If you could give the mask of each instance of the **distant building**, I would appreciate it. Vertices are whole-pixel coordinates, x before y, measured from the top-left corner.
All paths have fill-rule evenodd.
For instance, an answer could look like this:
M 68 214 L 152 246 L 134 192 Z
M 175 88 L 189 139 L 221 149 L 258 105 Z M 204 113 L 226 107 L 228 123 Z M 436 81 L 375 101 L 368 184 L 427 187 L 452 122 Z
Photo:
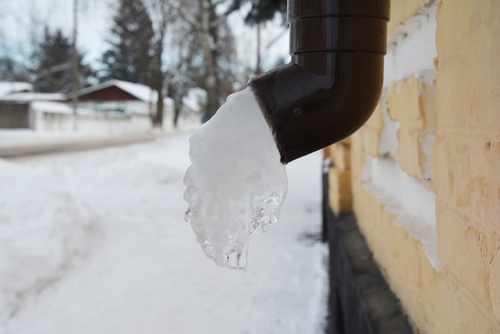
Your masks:
M 30 83 L 14 82 L 0 82 L 0 128 L 28 128 L 44 131 L 73 131 L 77 128 L 79 132 L 96 133 L 122 133 L 138 131 L 145 131 L 152 128 L 152 121 L 151 116 L 156 114 L 158 94 L 148 86 L 117 80 L 111 80 L 78 91 L 79 102 L 76 116 L 73 110 L 70 97 L 59 93 L 39 93 L 33 92 L 33 87 Z M 199 89 L 191 89 L 184 99 L 180 119 L 182 125 L 191 124 L 199 124 L 198 115 L 204 91 Z M 173 100 L 165 96 L 164 101 L 164 117 L 163 129 L 168 130 L 172 128 L 173 118 Z
M 58 93 L 34 93 L 32 84 L 21 82 L 0 82 L 0 128 L 36 128 L 36 112 L 55 114 L 71 114 L 72 110 L 65 102 L 67 98 L 64 94 Z
M 32 87 L 34 86 L 29 83 L 25 82 L 14 82 L 0 81 L 0 97 L 1 97 L 8 94 L 24 92 L 31 92 L 35 89 Z
M 0 101 L 4 102 L 27 103 L 42 101 L 47 102 L 52 102 L 65 103 L 67 99 L 66 95 L 61 93 L 48 93 L 26 92 L 15 92 L 0 96 Z
M 97 112 L 116 113 L 120 113 L 124 115 L 155 115 L 157 106 L 158 96 L 157 92 L 145 85 L 118 80 L 112 80 L 83 89 L 78 92 L 79 100 L 79 108 L 90 109 Z M 179 119 L 181 125 L 192 124 L 199 124 L 198 117 L 206 98 L 206 94 L 204 90 L 197 88 L 193 88 L 188 90 L 186 95 L 183 99 L 181 113 Z M 163 129 L 167 130 L 171 129 L 173 125 L 173 113 L 174 103 L 172 99 L 168 97 L 164 97 Z
M 118 80 L 111 80 L 106 82 L 83 89 L 78 92 L 79 100 L 79 106 L 83 108 L 106 112 L 110 111 L 119 112 L 126 114 L 155 114 L 158 97 L 157 92 L 145 85 Z M 164 98 L 165 112 L 171 109 L 172 103 L 169 98 Z

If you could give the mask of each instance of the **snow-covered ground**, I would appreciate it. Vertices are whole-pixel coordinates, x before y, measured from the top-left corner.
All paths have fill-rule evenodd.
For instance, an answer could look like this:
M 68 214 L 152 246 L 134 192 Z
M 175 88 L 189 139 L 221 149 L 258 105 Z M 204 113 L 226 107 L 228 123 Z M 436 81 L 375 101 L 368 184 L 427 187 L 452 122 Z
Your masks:
M 327 247 L 304 236 L 320 232 L 320 179 L 321 153 L 316 153 L 288 165 L 289 190 L 280 221 L 272 226 L 266 234 L 259 232 L 251 236 L 248 271 L 244 273 L 218 267 L 203 255 L 190 227 L 183 219 L 187 204 L 182 199 L 184 188 L 182 178 L 188 165 L 188 133 L 180 133 L 148 143 L 87 152 L 31 158 L 20 162 L 0 161 L 0 334 L 43 333 L 60 334 L 157 333 L 321 333 L 326 313 L 327 283 Z
M 79 133 L 70 131 L 66 132 L 58 131 L 38 131 L 31 129 L 12 129 L 0 128 L 0 142 L 3 143 L 9 142 L 10 143 L 19 143 L 34 142 L 38 142 L 46 140 L 73 138 L 80 138 L 85 135 Z

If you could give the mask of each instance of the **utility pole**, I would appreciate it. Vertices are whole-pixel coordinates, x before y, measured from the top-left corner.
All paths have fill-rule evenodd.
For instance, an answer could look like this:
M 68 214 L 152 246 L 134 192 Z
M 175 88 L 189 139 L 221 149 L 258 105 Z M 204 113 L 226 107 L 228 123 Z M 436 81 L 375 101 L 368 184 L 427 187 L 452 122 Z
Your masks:
M 74 126 L 74 131 L 77 132 L 77 123 L 78 117 L 77 113 L 78 105 L 79 101 L 77 93 L 79 89 L 79 83 L 78 76 L 79 78 L 78 58 L 76 46 L 77 38 L 77 24 L 78 0 L 74 0 L 73 7 L 73 35 L 72 58 L 72 66 L 73 72 L 72 70 L 73 76 L 72 95 Z

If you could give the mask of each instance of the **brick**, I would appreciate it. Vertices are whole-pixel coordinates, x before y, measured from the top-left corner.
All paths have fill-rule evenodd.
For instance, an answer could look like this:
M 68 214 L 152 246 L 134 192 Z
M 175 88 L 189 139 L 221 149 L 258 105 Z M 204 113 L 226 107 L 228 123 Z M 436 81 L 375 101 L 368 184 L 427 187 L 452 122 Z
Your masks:
M 412 76 L 392 86 L 389 95 L 388 107 L 392 117 L 396 117 L 400 123 L 400 127 L 398 131 L 398 160 L 401 168 L 413 177 L 431 182 L 432 178 L 432 158 L 431 154 L 433 141 L 431 140 L 437 131 L 437 109 L 436 105 L 435 84 L 426 82 L 424 76 L 416 77 Z
M 361 133 L 362 129 L 357 131 L 356 133 L 351 136 L 351 178 L 353 183 L 360 182 L 361 173 L 363 161 L 363 157 L 362 144 Z
M 368 127 L 363 129 L 363 144 L 365 152 L 366 153 L 374 157 L 378 157 L 379 155 L 380 141 L 381 134 L 381 130 L 370 128 L 369 129 Z
M 436 36 L 436 43 L 439 55 L 437 89 L 439 133 L 443 134 L 448 133 L 487 138 L 494 141 L 500 141 L 500 81 L 500 69 L 498 58 L 500 51 L 500 21 L 497 16 L 500 11 L 500 1 L 465 1 L 443 0 L 440 4 L 437 17 L 438 25 Z
M 387 109 L 388 115 L 391 120 L 398 120 L 398 109 L 400 108 L 399 103 L 399 99 L 398 94 L 399 96 L 398 84 L 396 83 L 390 86 L 388 94 L 388 100 Z
M 433 134 L 437 134 L 437 114 L 436 87 L 435 83 L 425 82 L 423 75 L 419 77 L 412 76 L 402 81 L 392 85 L 389 92 L 388 107 L 388 111 L 391 119 L 400 121 L 401 126 L 411 129 L 420 129 L 426 133 Z
M 396 84 L 395 87 L 391 88 L 389 95 L 388 107 L 390 111 L 390 114 L 395 113 L 396 119 L 400 121 L 402 127 L 413 130 L 423 130 L 424 126 L 424 117 L 423 112 L 420 107 L 419 98 L 419 78 L 412 76 Z
M 397 223 L 395 216 L 386 210 L 384 205 L 377 200 L 366 188 L 355 181 L 353 185 L 354 195 L 354 206 L 360 229 L 370 247 L 379 266 L 390 286 L 400 300 L 412 323 L 416 324 L 416 332 L 427 333 L 441 332 L 436 330 L 438 322 L 434 316 L 436 311 L 428 296 L 434 296 L 439 274 L 432 267 L 422 248 L 420 241 L 416 239 Z
M 433 169 L 433 151 L 435 139 L 435 135 L 427 134 L 425 133 L 421 135 L 419 142 L 419 162 L 421 175 L 419 176 L 423 183 L 428 183 L 428 188 L 432 191 Z
M 429 260 L 426 256 L 419 256 L 420 264 L 419 262 L 421 290 L 423 298 L 429 298 L 426 296 L 431 296 L 435 295 L 435 291 L 438 287 L 438 283 L 442 278 L 442 270 L 436 270 L 431 264 Z M 427 302 L 430 307 L 432 314 L 436 314 L 437 309 L 434 307 L 432 299 L 427 301 Z
M 347 213 L 352 211 L 352 195 L 350 194 L 341 194 L 333 192 L 329 192 L 329 201 L 330 207 L 335 214 L 338 215 L 343 213 Z
M 351 143 L 351 137 L 352 136 L 348 137 L 338 142 L 340 144 L 342 144 L 348 147 L 350 147 Z
M 486 309 L 489 304 L 489 287 L 488 266 L 491 256 L 489 253 L 488 246 L 490 236 L 473 224 L 454 212 L 451 208 L 438 198 L 437 205 L 437 218 L 438 250 L 443 270 L 452 274 L 456 281 L 471 292 Z
M 497 62 L 500 51 L 500 22 L 497 15 L 500 10 L 500 1 L 467 1 L 441 0 L 437 17 L 438 25 L 436 40 L 439 57 L 437 64 L 438 76 L 436 91 L 438 112 L 438 133 L 434 147 L 434 188 L 438 196 L 438 232 L 440 236 L 439 248 L 446 254 L 449 269 L 455 272 L 452 277 L 457 276 L 455 290 L 442 296 L 450 308 L 441 317 L 448 322 L 446 327 L 448 332 L 500 333 L 500 264 L 499 255 L 500 179 L 500 100 L 500 67 Z
M 329 194 L 330 206 L 335 213 L 336 214 L 344 213 L 352 211 L 352 199 L 351 178 L 351 174 L 349 170 L 342 171 L 337 168 L 333 167 L 329 169 Z
M 498 229 L 500 211 L 500 142 L 492 143 L 482 139 L 447 135 L 448 136 L 437 135 L 434 147 L 434 192 L 465 219 L 476 224 L 478 228 L 484 231 L 494 231 Z
M 375 157 L 379 156 L 380 139 L 382 130 L 384 126 L 383 118 L 381 111 L 381 103 L 379 102 L 372 115 L 369 119 L 365 125 L 363 129 L 363 145 L 366 153 L 370 155 Z
M 436 91 L 436 87 L 435 83 L 420 82 L 419 99 L 419 104 L 421 109 L 423 113 L 424 121 L 424 127 L 423 132 L 428 134 L 437 135 L 437 110 Z
M 386 211 L 381 203 L 362 186 L 355 185 L 356 193 L 356 213 L 361 231 L 365 236 L 377 262 L 392 289 L 398 297 L 415 328 L 415 332 L 428 333 L 470 333 L 474 332 L 497 333 L 498 327 L 494 320 L 490 310 L 483 305 L 478 299 L 487 298 L 487 293 L 482 289 L 470 289 L 476 284 L 484 286 L 488 276 L 483 275 L 480 279 L 465 278 L 457 274 L 458 267 L 464 268 L 463 265 L 454 265 L 462 258 L 467 258 L 467 263 L 474 263 L 469 272 L 464 274 L 473 276 L 478 269 L 481 274 L 485 274 L 484 263 L 478 264 L 485 253 L 484 246 L 474 247 L 474 243 L 470 242 L 471 246 L 454 258 L 455 264 L 444 265 L 439 272 L 433 269 L 423 251 L 420 242 L 409 234 L 406 230 L 398 225 L 393 214 Z M 453 222 L 457 220 L 446 218 L 450 223 L 451 232 L 445 232 L 445 236 L 440 235 L 440 239 L 446 238 L 450 239 L 457 228 L 453 229 Z M 452 256 L 457 247 L 445 244 L 445 251 Z M 474 232 L 469 231 L 471 240 L 476 240 Z M 442 262 L 448 261 L 446 255 Z M 464 279 L 463 284 L 457 277 Z M 444 252 L 440 247 L 440 253 Z M 460 238 L 455 239 L 460 242 Z
M 384 205 L 378 201 L 376 199 L 373 194 L 372 194 L 367 190 L 359 179 L 353 179 L 353 197 L 354 201 L 353 205 L 358 219 L 358 224 L 362 233 L 366 235 L 367 239 L 378 234 L 382 223 L 384 209 L 383 209 Z
M 435 317 L 439 327 L 433 333 L 465 334 L 474 333 L 487 333 L 491 334 L 498 333 L 500 328 L 494 322 L 490 315 L 484 313 L 480 306 L 476 304 L 468 291 L 451 277 L 444 276 L 438 281 L 438 285 L 433 294 L 428 298 L 436 307 L 438 314 L 429 314 L 430 317 Z
M 421 171 L 420 150 L 420 142 L 421 132 L 417 130 L 411 131 L 405 131 L 404 129 L 400 128 L 398 132 L 398 146 L 397 150 L 398 158 L 398 162 L 401 168 L 405 171 L 411 176 L 417 179 L 420 179 L 422 175 Z
M 335 167 L 331 167 L 329 170 L 329 176 L 328 174 L 329 182 L 329 189 L 338 193 L 352 193 L 351 180 L 351 172 L 348 170 L 341 170 Z
M 323 157 L 325 158 L 330 156 L 330 146 L 326 146 L 328 147 L 324 147 L 323 150 Z
M 384 125 L 383 119 L 381 111 L 381 103 L 379 102 L 376 107 L 371 116 L 366 123 L 365 126 L 371 128 L 378 129 L 382 129 Z
M 489 281 L 489 287 L 490 301 L 492 305 L 494 316 L 497 322 L 500 323 L 500 242 L 498 238 L 500 235 L 495 235 L 498 242 L 492 253 L 492 259 L 489 265 L 489 274 L 490 272 Z
M 350 169 L 350 148 L 347 146 L 340 143 L 338 143 L 331 146 L 330 147 L 330 156 L 336 168 L 342 171 Z

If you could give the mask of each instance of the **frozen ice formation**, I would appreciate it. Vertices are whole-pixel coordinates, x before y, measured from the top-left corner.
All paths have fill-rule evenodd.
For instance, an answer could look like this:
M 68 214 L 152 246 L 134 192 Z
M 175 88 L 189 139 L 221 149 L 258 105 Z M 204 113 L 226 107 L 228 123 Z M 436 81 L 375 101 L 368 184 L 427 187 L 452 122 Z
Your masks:
M 183 196 L 189 205 L 185 218 L 190 224 L 205 255 L 220 266 L 246 271 L 249 237 L 260 226 L 263 232 L 267 231 L 269 225 L 278 220 L 281 205 L 285 198 L 287 189 L 287 180 L 285 166 L 281 164 L 279 154 L 270 129 L 250 89 L 250 88 L 229 96 L 226 102 L 211 120 L 206 123 L 190 137 L 190 159 L 192 164 L 185 173 L 184 182 L 187 188 Z

